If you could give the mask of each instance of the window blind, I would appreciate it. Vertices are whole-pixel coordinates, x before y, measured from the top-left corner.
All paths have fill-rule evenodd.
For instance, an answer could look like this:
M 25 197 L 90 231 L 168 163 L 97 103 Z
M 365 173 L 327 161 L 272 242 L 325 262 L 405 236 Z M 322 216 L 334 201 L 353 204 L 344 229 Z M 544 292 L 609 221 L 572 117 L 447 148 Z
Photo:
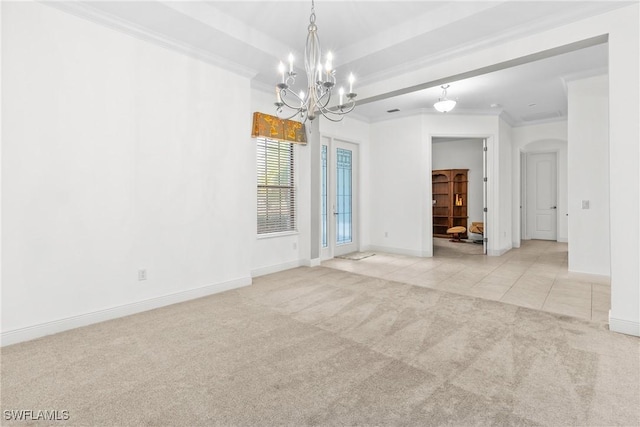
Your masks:
M 266 234 L 296 230 L 296 195 L 294 177 L 294 149 L 292 143 L 282 142 L 266 138 L 257 138 L 257 234 Z

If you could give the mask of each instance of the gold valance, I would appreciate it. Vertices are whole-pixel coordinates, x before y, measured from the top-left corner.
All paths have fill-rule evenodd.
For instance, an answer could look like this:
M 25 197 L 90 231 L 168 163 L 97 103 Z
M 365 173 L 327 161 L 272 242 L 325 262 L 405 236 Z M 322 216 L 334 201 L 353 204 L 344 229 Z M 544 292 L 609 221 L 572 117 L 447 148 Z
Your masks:
M 254 112 L 253 118 L 252 137 L 262 137 L 286 142 L 306 144 L 307 142 L 304 124 L 296 121 L 281 119 L 275 116 L 270 115 L 258 112 Z

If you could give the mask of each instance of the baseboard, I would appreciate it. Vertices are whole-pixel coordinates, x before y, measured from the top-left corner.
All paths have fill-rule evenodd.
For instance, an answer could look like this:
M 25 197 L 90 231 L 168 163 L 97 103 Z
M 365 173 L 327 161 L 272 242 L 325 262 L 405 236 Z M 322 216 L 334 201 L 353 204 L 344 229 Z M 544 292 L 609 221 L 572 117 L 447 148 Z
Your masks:
M 152 298 L 145 300 L 83 314 L 53 321 L 4 332 L 0 336 L 0 346 L 4 346 L 18 343 L 77 328 L 158 308 L 230 290 L 246 286 L 251 284 L 251 277 L 243 277 L 229 281 L 208 285 L 171 294 Z
M 296 260 L 288 262 L 259 268 L 251 271 L 251 277 L 257 277 L 282 271 L 306 265 L 303 260 Z
M 321 258 L 314 258 L 316 259 L 306 260 L 304 261 L 303 265 L 310 267 L 314 267 L 322 265 L 321 264 Z
M 564 237 L 558 237 L 557 240 L 557 242 L 564 243 L 568 243 L 568 238 Z
M 487 249 L 487 255 L 490 256 L 501 256 L 508 252 L 508 251 L 512 249 L 513 248 L 500 248 L 502 249 L 492 250 Z
M 612 331 L 628 335 L 636 336 L 640 337 L 640 323 L 623 319 L 619 319 L 611 317 L 611 313 L 609 313 L 609 329 Z

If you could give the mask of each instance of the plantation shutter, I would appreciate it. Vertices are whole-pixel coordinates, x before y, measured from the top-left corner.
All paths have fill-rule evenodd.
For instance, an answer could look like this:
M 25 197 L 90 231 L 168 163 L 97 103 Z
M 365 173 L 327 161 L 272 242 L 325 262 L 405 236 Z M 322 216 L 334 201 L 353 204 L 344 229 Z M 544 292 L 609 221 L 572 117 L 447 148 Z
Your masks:
M 294 177 L 294 149 L 292 143 L 278 141 L 266 138 L 257 138 L 257 234 L 264 234 L 291 231 L 296 231 L 296 199 Z

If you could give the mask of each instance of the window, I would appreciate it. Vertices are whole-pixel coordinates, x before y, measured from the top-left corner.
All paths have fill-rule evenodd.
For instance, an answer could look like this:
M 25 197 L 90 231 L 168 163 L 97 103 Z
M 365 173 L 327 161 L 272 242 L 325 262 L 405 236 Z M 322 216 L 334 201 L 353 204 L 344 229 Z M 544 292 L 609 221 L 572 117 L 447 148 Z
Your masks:
M 296 198 L 294 180 L 294 151 L 293 144 L 264 138 L 257 138 L 257 234 L 265 234 L 292 231 L 296 231 Z

